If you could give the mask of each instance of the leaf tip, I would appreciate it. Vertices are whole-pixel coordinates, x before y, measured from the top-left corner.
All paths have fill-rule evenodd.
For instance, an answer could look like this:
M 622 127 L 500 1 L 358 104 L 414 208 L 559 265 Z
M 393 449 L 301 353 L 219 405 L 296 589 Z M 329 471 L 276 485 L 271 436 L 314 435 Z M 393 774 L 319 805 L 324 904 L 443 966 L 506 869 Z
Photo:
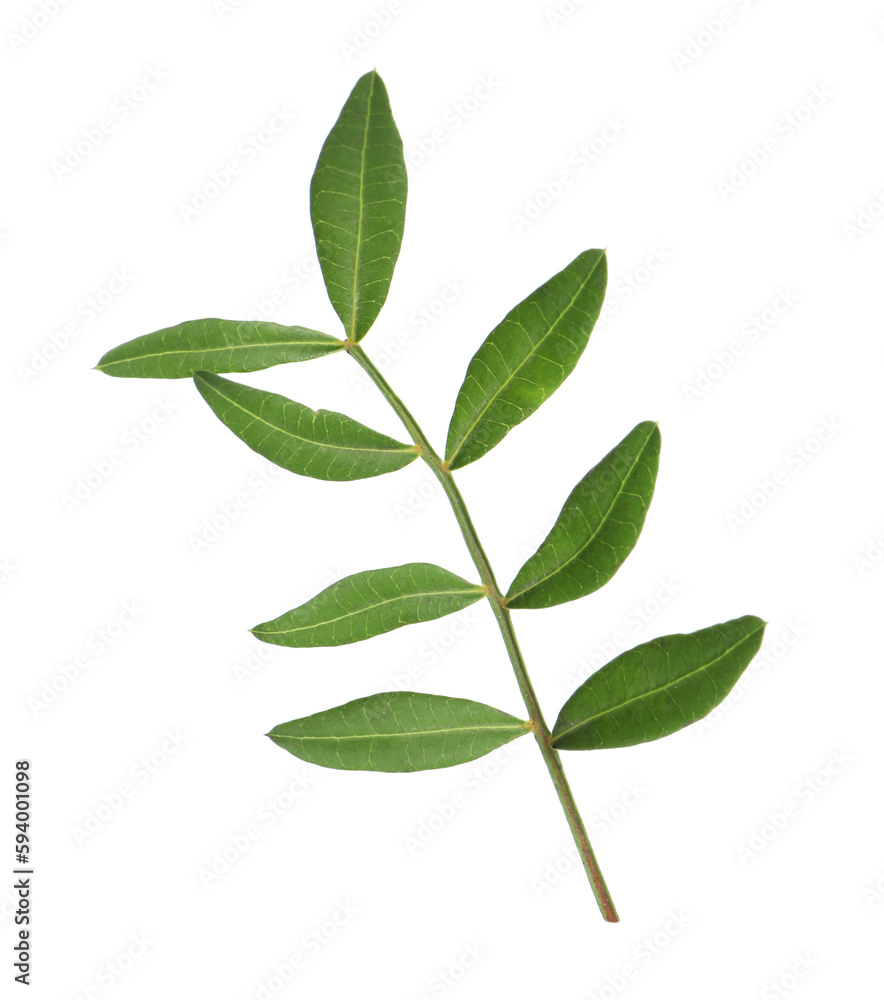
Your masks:
M 758 616 L 752 614 L 743 616 L 743 620 L 752 623 L 756 630 L 764 630 L 770 623 Z
M 642 431 L 647 434 L 648 439 L 649 438 L 656 433 L 659 434 L 659 421 L 655 420 L 642 420 L 634 429 L 634 431 Z

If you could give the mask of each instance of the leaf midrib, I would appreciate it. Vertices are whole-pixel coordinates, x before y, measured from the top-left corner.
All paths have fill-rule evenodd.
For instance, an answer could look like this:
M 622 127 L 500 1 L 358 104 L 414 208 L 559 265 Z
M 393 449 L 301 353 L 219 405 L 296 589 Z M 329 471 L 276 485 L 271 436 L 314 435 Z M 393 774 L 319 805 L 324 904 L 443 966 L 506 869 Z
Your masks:
M 350 340 L 356 340 L 357 309 L 361 252 L 361 236 L 364 213 L 364 191 L 365 161 L 371 117 L 371 106 L 376 77 L 376 73 L 372 73 L 367 100 L 363 140 L 360 161 L 359 186 L 359 202 L 354 265 L 353 269 L 350 328 L 347 333 Z
M 476 593 L 481 595 L 483 591 L 481 587 L 469 588 L 401 594 L 396 595 L 373 604 L 366 605 L 355 611 L 348 612 L 337 617 L 294 628 L 274 630 L 266 629 L 253 629 L 254 633 L 279 634 L 287 634 L 323 626 L 328 626 L 352 617 L 365 614 L 377 608 L 399 601 L 403 601 L 416 598 Z
M 597 719 L 619 710 L 632 703 L 649 697 L 666 690 L 700 673 L 709 669 L 716 663 L 748 641 L 765 626 L 762 625 L 741 638 L 717 657 L 672 681 L 623 701 L 591 716 L 583 719 L 576 724 L 557 734 L 553 733 L 553 743 L 575 730 L 580 729 L 590 724 Z
M 315 341 L 308 338 L 303 340 L 264 341 L 259 344 L 241 344 L 218 347 L 196 348 L 185 348 L 139 354 L 111 361 L 106 365 L 99 364 L 95 367 L 100 370 L 115 365 L 157 357 L 163 357 L 184 354 L 197 354 L 201 355 L 232 351 L 248 351 L 274 347 L 297 346 L 303 344 L 322 346 L 324 341 Z M 336 349 L 343 347 L 343 342 L 319 331 L 313 331 L 329 338 L 336 345 Z
M 403 444 L 395 448 L 376 448 L 361 446 L 350 446 L 325 443 L 297 435 L 291 431 L 269 421 L 238 403 L 233 397 L 224 393 L 203 379 L 205 386 L 235 407 L 271 429 L 291 438 L 314 446 L 321 449 L 336 451 L 354 451 L 366 454 L 397 454 L 409 451 L 416 451 L 416 446 L 410 446 Z M 289 399 L 287 403 L 303 406 L 305 410 L 310 408 Z
M 489 731 L 517 731 L 523 729 L 527 730 L 527 724 L 522 722 L 503 725 L 498 725 L 459 727 L 443 729 L 424 729 L 411 732 L 389 733 L 357 734 L 341 736 L 328 735 L 322 736 L 295 736 L 284 734 L 279 734 L 273 738 L 301 741 L 310 740 L 319 740 L 346 741 L 368 739 L 406 739 L 412 737 L 443 734 L 474 733 Z
M 500 396 L 504 390 L 553 333 L 557 326 L 573 306 L 575 301 L 589 282 L 603 257 L 599 255 L 593 267 L 568 304 L 559 314 L 547 331 L 531 349 L 517 368 L 515 368 L 488 399 L 472 423 L 462 435 L 456 449 L 447 460 L 449 465 L 453 464 L 465 443 L 496 398 Z M 507 321 L 505 317 L 495 330 Z
M 515 594 L 506 596 L 508 602 L 517 598 L 538 587 L 562 571 L 583 553 L 593 542 L 608 520 L 615 505 L 625 491 L 627 482 L 643 456 L 653 434 L 652 428 L 630 468 L 620 485 L 615 496 L 599 522 L 598 526 L 587 541 L 569 558 L 560 564 L 545 576 L 533 582 L 528 586 L 523 588 Z

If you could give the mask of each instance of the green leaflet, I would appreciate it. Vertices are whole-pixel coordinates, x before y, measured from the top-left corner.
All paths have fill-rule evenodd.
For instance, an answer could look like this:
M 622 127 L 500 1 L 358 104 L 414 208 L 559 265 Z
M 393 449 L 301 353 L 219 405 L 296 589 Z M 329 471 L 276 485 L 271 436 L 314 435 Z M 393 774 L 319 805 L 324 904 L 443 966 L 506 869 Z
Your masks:
M 344 341 L 311 329 L 261 322 L 234 321 L 211 318 L 189 321 L 136 338 L 112 349 L 103 355 L 96 368 L 112 376 L 168 379 L 191 377 L 195 370 L 230 373 L 254 371 L 285 363 L 308 360 L 343 349 Z
M 359 78 L 322 148 L 311 182 L 311 215 L 317 250 L 329 298 L 350 339 L 358 341 L 369 331 L 386 299 L 401 244 L 404 228 L 407 181 L 401 138 L 392 115 L 386 88 L 375 70 Z
M 379 475 L 400 469 L 418 458 L 415 446 L 400 443 L 340 413 L 313 409 L 278 394 L 240 384 L 209 372 L 196 372 L 194 381 L 200 393 L 221 421 L 257 453 L 289 471 L 314 478 L 335 481 L 350 481 Z
M 654 422 L 643 422 L 638 425 L 581 480 L 570 494 L 548 536 L 519 571 L 508 592 L 507 603 L 510 608 L 544 608 L 580 598 L 597 590 L 612 578 L 637 543 L 653 494 L 660 454 L 660 431 Z
M 564 704 L 553 731 L 553 744 L 557 749 L 583 750 L 629 746 L 657 739 L 675 732 L 706 715 L 725 698 L 760 647 L 766 623 L 754 616 L 746 616 L 688 634 L 677 634 L 658 638 L 622 653 L 588 678 Z
M 572 371 L 585 347 L 600 311 L 606 286 L 607 272 L 605 251 L 588 249 L 510 311 L 488 336 L 471 360 L 457 398 L 448 433 L 446 460 L 451 469 L 460 468 L 479 458 L 501 441 L 512 428 L 532 414 L 562 383 Z
M 277 726 L 267 735 L 278 745 L 303 760 L 337 769 L 401 772 L 425 770 L 456 765 L 484 755 L 529 731 L 529 723 L 486 705 L 469 700 L 410 692 L 393 692 L 357 699 L 341 706 Z
M 355 642 L 411 624 L 432 620 L 462 609 L 485 597 L 485 590 L 440 567 L 424 563 L 413 563 L 395 567 L 362 572 L 338 581 L 304 604 L 251 630 L 256 637 L 268 643 L 293 647 L 330 646 Z

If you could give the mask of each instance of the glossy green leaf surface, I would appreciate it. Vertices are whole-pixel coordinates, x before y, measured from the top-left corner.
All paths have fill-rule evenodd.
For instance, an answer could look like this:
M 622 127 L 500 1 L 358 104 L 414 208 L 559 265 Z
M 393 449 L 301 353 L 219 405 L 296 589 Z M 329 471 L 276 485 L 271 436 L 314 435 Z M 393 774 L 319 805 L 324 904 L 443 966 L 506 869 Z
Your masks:
M 280 395 L 238 383 L 209 372 L 196 372 L 194 381 L 200 393 L 221 421 L 252 449 L 274 463 L 294 473 L 323 480 L 348 481 L 371 477 L 398 470 L 418 458 L 415 447 L 396 441 L 340 413 L 313 409 Z
M 391 112 L 386 88 L 375 70 L 359 78 L 322 148 L 311 183 L 311 215 L 317 251 L 330 300 L 350 339 L 360 340 L 371 327 L 387 297 L 404 230 L 407 183 L 402 141 Z
M 304 604 L 251 631 L 264 642 L 293 647 L 330 646 L 355 642 L 411 624 L 433 620 L 465 608 L 486 595 L 483 589 L 438 566 L 424 563 L 411 564 L 363 572 L 341 579 Z
M 745 616 L 688 634 L 676 634 L 658 638 L 622 653 L 588 678 L 565 703 L 553 730 L 553 744 L 557 749 L 574 750 L 604 749 L 648 742 L 673 733 L 708 714 L 725 698 L 760 647 L 766 622 L 754 616 Z
M 495 708 L 470 700 L 410 692 L 392 692 L 358 699 L 332 709 L 277 726 L 267 735 L 278 745 L 301 759 L 330 768 L 392 772 L 407 772 L 447 767 L 473 760 L 528 732 L 528 724 Z
M 635 546 L 644 523 L 654 490 L 660 455 L 660 431 L 654 422 L 644 422 L 638 425 L 581 480 L 570 494 L 548 536 L 520 570 L 508 591 L 507 602 L 510 608 L 544 608 L 580 598 L 597 590 L 611 579 Z
M 456 401 L 448 433 L 446 459 L 450 468 L 457 469 L 475 461 L 500 442 L 511 429 L 532 414 L 564 381 L 574 368 L 587 343 L 602 306 L 607 280 L 606 256 L 603 250 L 587 250 L 512 309 L 488 336 L 470 362 Z
M 110 375 L 124 377 L 173 379 L 191 377 L 196 370 L 227 373 L 244 373 L 268 368 L 279 364 L 309 360 L 343 349 L 344 342 L 327 334 L 310 329 L 263 322 L 234 321 L 210 318 L 190 321 L 136 338 L 112 349 L 103 355 L 96 368 Z

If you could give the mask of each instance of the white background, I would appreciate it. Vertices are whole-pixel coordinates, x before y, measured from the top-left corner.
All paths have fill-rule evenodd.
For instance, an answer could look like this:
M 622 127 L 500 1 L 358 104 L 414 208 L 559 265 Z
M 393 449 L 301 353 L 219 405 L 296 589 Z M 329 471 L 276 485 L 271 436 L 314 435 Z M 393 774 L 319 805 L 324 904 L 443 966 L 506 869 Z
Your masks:
M 884 886 L 880 784 L 882 535 L 880 294 L 884 201 L 881 112 L 884 6 L 858 0 L 825 13 L 801 3 L 620 2 L 364 2 L 43 0 L 11 0 L 2 10 L 4 171 L 0 256 L 4 294 L 2 607 L 5 644 L 0 914 L 4 980 L 12 982 L 13 761 L 33 760 L 35 889 L 33 994 L 39 997 L 385 998 L 523 996 L 749 998 L 877 995 Z M 350 485 L 280 475 L 219 425 L 189 382 L 115 380 L 91 370 L 108 347 L 187 318 L 258 316 L 338 332 L 314 263 L 307 193 L 318 150 L 356 78 L 376 66 L 387 84 L 410 164 L 409 211 L 402 253 L 386 308 L 364 344 L 440 447 L 468 358 L 509 308 L 588 246 L 609 249 L 609 307 L 578 368 L 550 403 L 457 479 L 504 586 L 541 539 L 573 484 L 639 420 L 659 419 L 664 441 L 658 488 L 639 547 L 605 590 L 578 603 L 514 617 L 548 720 L 588 671 L 635 643 L 753 613 L 770 622 L 762 654 L 712 720 L 654 744 L 564 758 L 622 920 L 601 921 L 540 757 L 528 738 L 477 764 L 408 776 L 325 771 L 287 756 L 262 735 L 276 723 L 399 686 L 476 699 L 519 714 L 519 694 L 488 608 L 337 649 L 294 651 L 262 646 L 246 632 L 352 571 L 423 560 L 473 574 L 451 514 L 420 466 Z M 243 378 L 401 436 L 394 416 L 345 355 Z M 241 170 L 222 191 L 211 183 L 232 159 Z M 106 118 L 100 145 L 87 137 Z

